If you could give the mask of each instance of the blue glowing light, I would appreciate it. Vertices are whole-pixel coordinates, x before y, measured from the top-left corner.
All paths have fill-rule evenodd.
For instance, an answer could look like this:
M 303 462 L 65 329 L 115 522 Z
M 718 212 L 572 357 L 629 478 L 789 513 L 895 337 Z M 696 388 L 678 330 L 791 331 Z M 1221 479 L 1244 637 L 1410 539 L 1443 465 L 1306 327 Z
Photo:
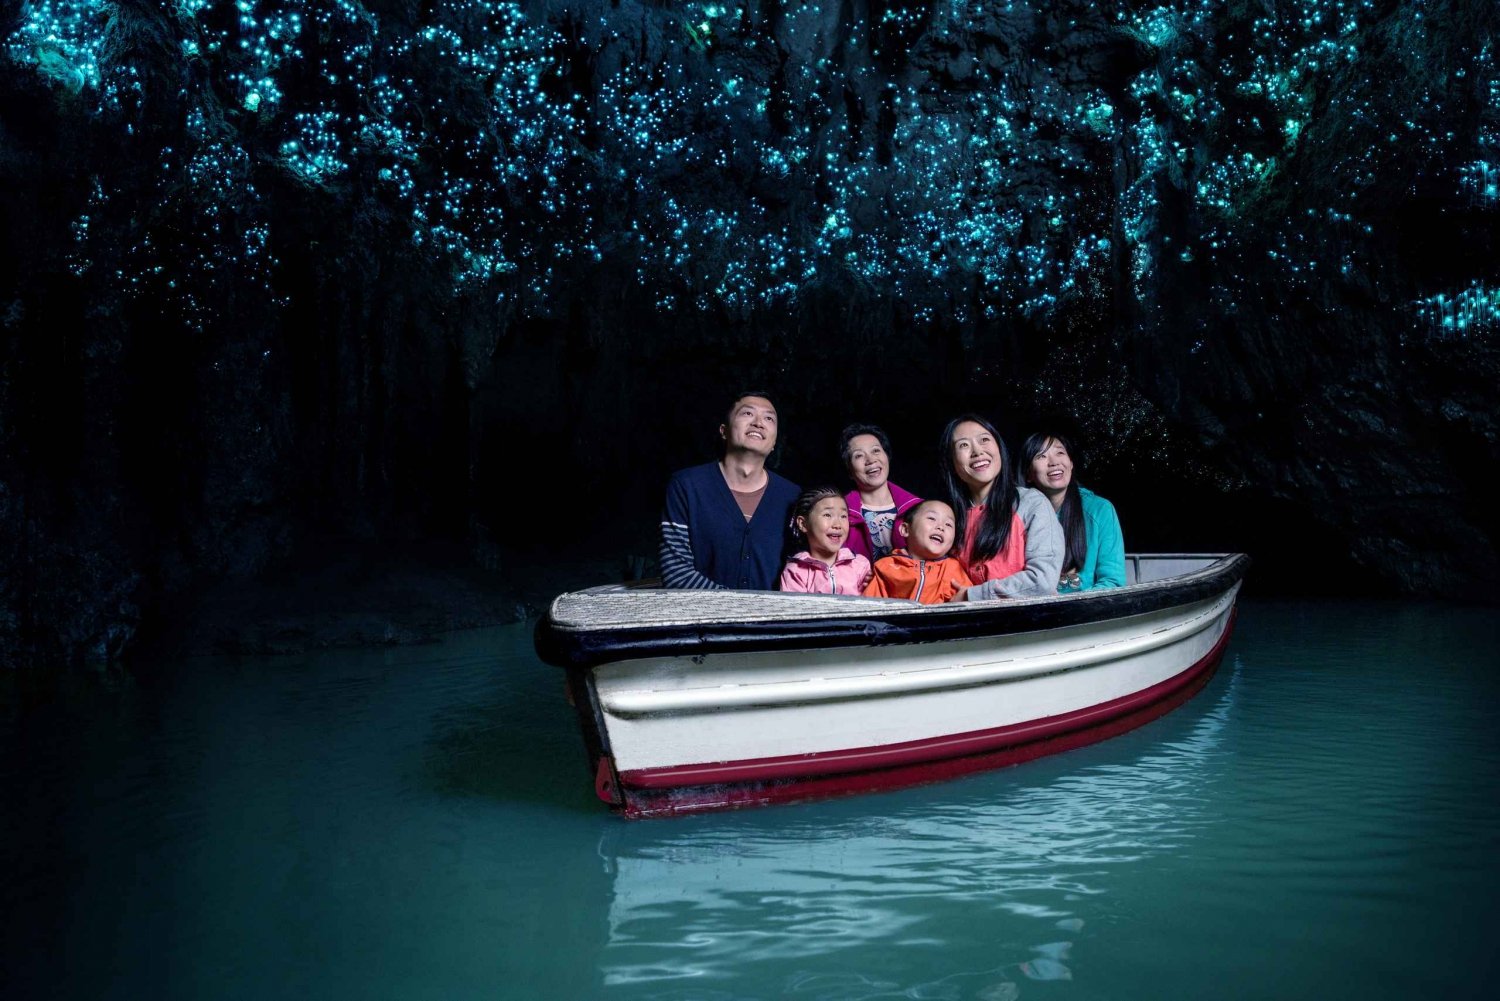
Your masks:
M 972 41 L 1039 31 L 1056 8 L 1043 0 L 883 4 L 869 22 L 825 0 L 782 5 L 773 24 L 763 9 L 713 2 L 525 5 L 511 0 L 435 0 L 413 21 L 356 0 L 171 0 L 159 9 L 170 50 L 181 60 L 185 137 L 142 156 L 160 163 L 159 195 L 201 230 L 141 235 L 117 278 L 125 288 L 148 288 L 170 238 L 201 250 L 197 271 L 174 278 L 203 312 L 213 308 L 199 285 L 236 270 L 255 275 L 274 296 L 274 220 L 259 195 L 269 173 L 314 195 L 375 204 L 414 248 L 441 261 L 455 291 L 480 288 L 527 311 L 544 312 L 575 265 L 624 260 L 646 281 L 669 281 L 654 297 L 661 310 L 782 308 L 819 283 L 840 279 L 908 300 L 913 316 L 938 317 L 954 286 L 974 291 L 973 317 L 1045 316 L 1117 273 L 1144 307 L 1163 268 L 1212 268 L 1215 302 L 1262 294 L 1238 277 L 1247 253 L 1293 288 L 1321 268 L 1352 278 L 1365 268 L 1357 246 L 1313 245 L 1252 222 L 1285 194 L 1301 155 L 1327 141 L 1315 113 L 1371 137 L 1361 150 L 1331 164 L 1340 200 L 1308 210 L 1330 237 L 1372 234 L 1369 192 L 1395 142 L 1424 152 L 1421 170 L 1461 189 L 1480 211 L 1500 208 L 1500 82 L 1488 47 L 1460 71 L 1491 101 L 1476 138 L 1443 128 L 1445 94 L 1404 95 L 1400 116 L 1349 82 L 1376 11 L 1370 0 L 1303 0 L 1247 5 L 1210 0 L 1101 4 L 1082 38 L 1114 31 L 1141 53 L 1131 76 L 1114 87 Z M 25 0 L 0 57 L 32 69 L 59 92 L 92 101 L 94 115 L 133 136 L 143 95 L 136 50 L 109 43 L 111 22 L 130 13 L 111 0 Z M 93 207 L 75 220 L 76 266 L 85 269 L 101 216 Z M 1422 37 L 1421 4 L 1379 17 L 1400 18 L 1401 37 Z M 1168 201 L 1185 220 L 1169 246 L 1161 214 Z M 1489 323 L 1478 305 L 1451 315 L 1471 330 Z
M 1439 294 L 1417 301 L 1414 305 L 1417 313 L 1436 337 L 1443 339 L 1464 338 L 1500 332 L 1500 288 L 1491 288 L 1483 283 L 1476 283 L 1455 295 Z

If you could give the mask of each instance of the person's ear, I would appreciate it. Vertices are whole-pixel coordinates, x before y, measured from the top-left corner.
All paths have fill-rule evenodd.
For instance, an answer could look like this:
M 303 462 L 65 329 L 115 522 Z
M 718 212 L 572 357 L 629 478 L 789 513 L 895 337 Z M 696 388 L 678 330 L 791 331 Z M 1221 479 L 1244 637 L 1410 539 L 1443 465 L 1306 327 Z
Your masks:
M 719 429 L 721 438 L 727 441 L 727 425 L 721 424 Z
M 900 539 L 904 541 L 908 539 L 909 535 L 909 521 L 905 520 L 899 520 L 896 525 L 896 529 Z

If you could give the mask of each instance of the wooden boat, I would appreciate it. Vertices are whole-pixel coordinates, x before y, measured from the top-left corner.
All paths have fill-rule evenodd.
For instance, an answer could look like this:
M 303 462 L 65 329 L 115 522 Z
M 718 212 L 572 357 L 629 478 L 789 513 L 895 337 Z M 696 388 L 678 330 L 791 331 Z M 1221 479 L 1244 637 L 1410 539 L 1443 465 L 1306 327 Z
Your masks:
M 1248 558 L 1237 554 L 1127 556 L 1128 587 L 1041 598 L 930 606 L 890 599 L 769 592 L 664 590 L 650 582 L 603 586 L 559 596 L 536 628 L 536 645 L 543 659 L 564 668 L 601 799 L 632 818 L 832 796 L 934 781 L 1078 747 L 1134 728 L 1185 701 L 1210 678 L 1226 647 Z

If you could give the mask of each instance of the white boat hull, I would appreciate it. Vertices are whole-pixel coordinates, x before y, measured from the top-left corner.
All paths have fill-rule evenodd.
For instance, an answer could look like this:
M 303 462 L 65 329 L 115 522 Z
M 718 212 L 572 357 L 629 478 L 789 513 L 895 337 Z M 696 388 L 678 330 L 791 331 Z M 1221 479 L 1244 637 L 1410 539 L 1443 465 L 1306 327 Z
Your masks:
M 891 626 L 892 602 L 876 599 L 822 599 L 797 625 L 819 625 L 809 642 L 775 634 L 767 623 L 786 622 L 785 613 L 656 628 L 656 635 L 698 630 L 700 644 L 674 642 L 656 655 L 626 657 L 571 670 L 572 688 L 596 761 L 596 784 L 601 796 L 633 816 L 801 798 L 934 780 L 1090 742 L 1157 716 L 1205 682 L 1228 640 L 1243 565 L 1177 602 L 1160 593 L 1175 577 L 1119 590 L 1102 602 L 1080 595 L 1004 603 L 1005 624 L 980 609 L 932 608 L 912 619 L 912 606 L 901 602 L 907 621 Z M 868 625 L 869 642 L 858 641 L 865 621 L 898 630 L 894 639 Z M 783 595 L 780 607 L 756 600 L 778 611 L 807 596 Z M 758 629 L 772 638 L 757 644 Z

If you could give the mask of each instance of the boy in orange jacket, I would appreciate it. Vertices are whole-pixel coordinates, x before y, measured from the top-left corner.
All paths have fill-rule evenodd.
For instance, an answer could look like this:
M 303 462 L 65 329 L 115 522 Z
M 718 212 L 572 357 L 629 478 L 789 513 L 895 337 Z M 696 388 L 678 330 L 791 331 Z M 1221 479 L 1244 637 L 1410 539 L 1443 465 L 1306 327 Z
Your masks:
M 956 533 L 956 520 L 950 505 L 938 500 L 927 500 L 908 510 L 894 528 L 896 537 L 904 547 L 875 562 L 872 577 L 862 592 L 867 596 L 909 599 L 925 604 L 945 603 L 972 585 L 957 559 L 949 556 Z

